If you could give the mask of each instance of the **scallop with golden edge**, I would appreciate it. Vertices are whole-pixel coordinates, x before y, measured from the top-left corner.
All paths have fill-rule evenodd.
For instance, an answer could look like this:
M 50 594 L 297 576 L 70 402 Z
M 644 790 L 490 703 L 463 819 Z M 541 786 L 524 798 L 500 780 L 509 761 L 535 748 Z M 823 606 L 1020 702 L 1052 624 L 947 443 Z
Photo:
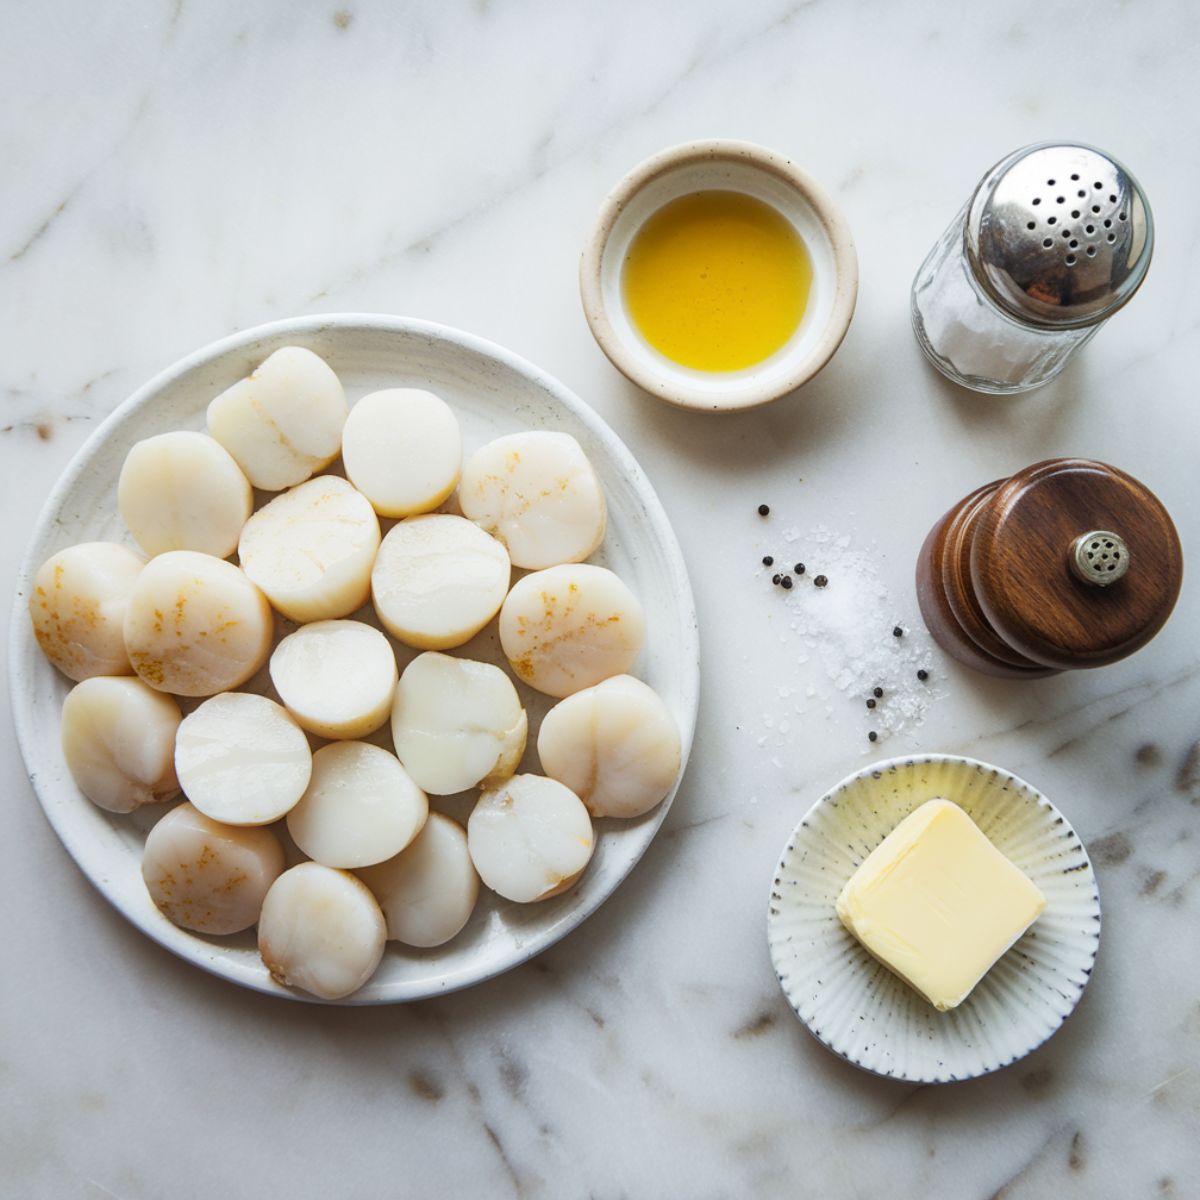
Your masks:
M 540 691 L 561 698 L 631 669 L 645 637 L 645 620 L 641 604 L 626 585 L 610 570 L 590 564 L 571 564 L 532 573 L 515 584 L 501 608 L 499 630 L 502 648 L 518 678 Z
M 228 826 L 203 815 L 187 802 L 164 816 L 147 836 L 141 870 L 152 900 L 167 918 L 180 927 L 204 934 L 223 935 L 240 931 L 256 924 L 266 892 L 284 869 L 284 853 L 278 838 L 269 828 Z
M 74 681 L 95 677 L 133 674 L 124 639 L 125 613 L 136 581 L 147 559 L 125 546 L 107 541 L 78 544 L 56 553 L 41 566 L 33 579 L 29 602 L 30 615 L 37 643 L 52 664 Z
M 208 696 L 240 686 L 263 666 L 269 654 L 273 629 L 271 610 L 264 595 L 239 568 L 218 558 L 190 551 L 173 551 L 159 556 L 146 565 L 136 581 L 125 616 L 125 645 L 135 672 L 154 689 L 184 696 Z
M 606 527 L 606 502 L 596 472 L 577 441 L 569 434 L 552 431 L 529 431 L 499 437 L 474 452 L 464 465 L 458 496 L 463 514 L 504 543 L 515 566 L 536 569 L 585 560 L 604 539 Z

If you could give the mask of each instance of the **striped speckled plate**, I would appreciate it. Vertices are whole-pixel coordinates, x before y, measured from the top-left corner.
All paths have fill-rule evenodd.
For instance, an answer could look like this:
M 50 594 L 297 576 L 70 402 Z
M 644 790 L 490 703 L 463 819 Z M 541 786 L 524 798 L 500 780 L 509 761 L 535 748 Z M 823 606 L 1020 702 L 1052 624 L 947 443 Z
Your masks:
M 1033 787 L 1008 772 L 975 760 L 943 754 L 878 762 L 847 778 L 815 804 L 790 837 L 772 884 L 767 937 L 780 984 L 800 1019 L 823 1044 L 853 1064 L 880 1075 L 921 1083 L 963 1080 L 991 1072 L 1026 1056 L 1051 1036 L 1074 1009 L 1091 974 L 1100 938 L 1100 904 L 1095 876 L 1084 846 L 1066 819 Z M 862 861 L 907 814 L 936 796 L 959 803 L 995 845 L 1036 883 L 1047 899 L 1046 909 L 1027 933 L 1003 956 L 959 1008 L 943 1014 L 871 956 L 843 927 L 834 909 L 840 889 Z

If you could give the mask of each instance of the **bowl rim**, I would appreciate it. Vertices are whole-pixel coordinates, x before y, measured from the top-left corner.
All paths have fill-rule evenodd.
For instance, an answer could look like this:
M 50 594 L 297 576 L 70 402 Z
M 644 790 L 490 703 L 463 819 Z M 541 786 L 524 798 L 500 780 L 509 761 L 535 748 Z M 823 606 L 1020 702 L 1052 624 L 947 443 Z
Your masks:
M 772 872 L 768 893 L 766 921 L 768 949 L 773 972 L 794 1015 L 817 1042 L 846 1064 L 877 1078 L 922 1085 L 963 1083 L 993 1074 L 1019 1061 L 1044 1046 L 1075 1012 L 1091 980 L 1100 945 L 1103 926 L 1103 909 L 1098 880 L 1086 844 L 1074 830 L 1074 826 L 1041 789 L 1006 768 L 970 756 L 938 752 L 921 752 L 875 760 L 846 775 L 808 807 L 789 833 Z M 1039 807 L 1044 807 L 1053 818 L 1061 819 L 1076 838 L 1093 884 L 1096 920 L 1094 943 L 1085 978 L 1058 1024 L 1048 1031 L 1041 1040 L 1014 1057 L 962 1075 L 930 1074 L 901 1074 L 883 1071 L 849 1056 L 818 1031 L 801 1013 L 800 1004 L 784 979 L 781 967 L 781 950 L 775 936 L 775 895 L 781 870 L 802 830 L 816 811 L 863 778 L 878 778 L 889 771 L 924 764 L 947 764 L 967 766 L 988 771 L 1027 791 Z
M 784 155 L 751 141 L 716 138 L 690 141 L 663 149 L 636 165 L 605 195 L 581 254 L 579 280 L 583 310 L 590 329 L 602 351 L 623 375 L 653 396 L 682 409 L 709 412 L 734 412 L 765 405 L 799 388 L 825 367 L 844 340 L 855 310 L 858 288 L 858 259 L 850 227 L 826 190 Z M 833 302 L 822 333 L 807 355 L 782 376 L 769 383 L 748 386 L 741 380 L 726 399 L 710 391 L 701 391 L 649 367 L 629 351 L 610 320 L 602 286 L 602 270 L 609 238 L 624 209 L 645 187 L 673 172 L 692 165 L 718 161 L 737 162 L 774 176 L 794 191 L 813 212 L 829 240 L 835 261 L 835 288 Z

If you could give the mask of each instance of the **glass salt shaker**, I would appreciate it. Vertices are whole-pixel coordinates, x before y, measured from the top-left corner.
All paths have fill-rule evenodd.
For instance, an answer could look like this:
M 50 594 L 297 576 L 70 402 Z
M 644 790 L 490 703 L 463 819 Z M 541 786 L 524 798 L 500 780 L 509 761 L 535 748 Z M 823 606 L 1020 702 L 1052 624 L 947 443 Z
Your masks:
M 1102 324 L 1134 295 L 1146 274 L 1153 250 L 1153 220 L 1143 190 L 1123 165 L 1098 149 L 1080 144 L 1042 143 L 1019 149 L 993 166 L 928 256 L 915 277 L 911 297 L 912 319 L 918 341 L 933 364 L 950 379 L 976 391 L 1005 394 L 1026 391 L 1053 379 Z

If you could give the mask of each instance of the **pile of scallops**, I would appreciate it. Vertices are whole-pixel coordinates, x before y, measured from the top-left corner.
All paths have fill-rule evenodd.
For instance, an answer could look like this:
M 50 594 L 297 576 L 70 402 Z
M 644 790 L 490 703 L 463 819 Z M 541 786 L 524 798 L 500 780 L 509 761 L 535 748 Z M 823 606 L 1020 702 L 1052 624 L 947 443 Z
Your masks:
M 634 818 L 656 806 L 674 786 L 680 767 L 679 729 L 659 695 L 629 674 L 645 637 L 643 607 L 614 572 L 585 562 L 605 538 L 606 504 L 596 473 L 577 441 L 563 432 L 531 431 L 501 437 L 464 456 L 458 419 L 433 392 L 403 387 L 373 392 L 349 407 L 338 375 L 314 352 L 286 346 L 210 402 L 206 433 L 182 431 L 146 438 L 129 450 L 117 486 L 118 509 L 138 549 L 108 541 L 75 545 L 54 555 L 37 571 L 29 597 L 33 628 L 45 656 L 76 684 L 63 704 L 61 746 L 80 792 L 102 809 L 122 814 L 184 796 L 149 829 L 141 869 L 150 896 L 164 916 L 187 931 L 220 937 L 256 927 L 260 954 L 273 979 L 329 1000 L 351 995 L 376 972 L 388 940 L 421 950 L 446 944 L 466 926 L 483 884 L 513 903 L 539 902 L 569 889 L 589 865 L 597 837 L 592 818 Z M 535 744 L 542 774 L 515 774 L 525 752 L 529 721 L 513 678 L 501 666 L 451 654 L 498 618 L 499 645 L 515 679 L 557 701 L 541 721 Z M 465 828 L 429 801 L 479 789 Z M 240 690 L 266 665 L 273 697 Z M 365 740 L 389 725 L 394 752 Z M 370 602 L 381 628 L 350 617 Z M 401 674 L 393 640 L 410 649 Z M 339 458 L 345 474 L 322 474 Z

